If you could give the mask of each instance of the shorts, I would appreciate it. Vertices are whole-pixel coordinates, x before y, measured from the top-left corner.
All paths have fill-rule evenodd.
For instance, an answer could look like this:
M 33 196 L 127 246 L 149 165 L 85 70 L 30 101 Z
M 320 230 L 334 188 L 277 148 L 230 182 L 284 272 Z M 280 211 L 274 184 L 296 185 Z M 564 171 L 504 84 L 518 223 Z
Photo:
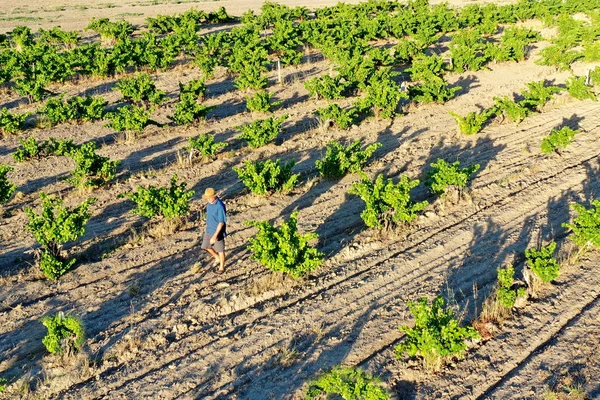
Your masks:
M 214 250 L 219 253 L 224 253 L 225 249 L 225 244 L 223 235 L 219 235 L 216 242 L 211 246 L 210 241 L 213 235 L 206 232 L 204 234 L 202 243 L 201 248 L 204 249 L 212 248 Z

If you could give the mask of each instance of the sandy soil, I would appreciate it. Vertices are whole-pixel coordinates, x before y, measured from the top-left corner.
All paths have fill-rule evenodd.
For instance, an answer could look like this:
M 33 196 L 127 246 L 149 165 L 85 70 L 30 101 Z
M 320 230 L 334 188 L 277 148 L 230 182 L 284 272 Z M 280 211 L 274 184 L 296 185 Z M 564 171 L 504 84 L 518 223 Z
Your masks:
M 0 140 L 0 163 L 16 166 L 11 176 L 22 194 L 9 205 L 10 217 L 0 220 L 0 267 L 3 289 L 0 293 L 0 374 L 30 382 L 43 398 L 81 399 L 180 398 L 299 399 L 304 381 L 337 364 L 356 365 L 382 377 L 399 398 L 543 398 L 545 392 L 577 384 L 591 397 L 600 396 L 600 360 L 598 354 L 600 276 L 595 271 L 600 255 L 591 251 L 566 268 L 556 284 L 548 287 L 504 324 L 494 339 L 475 345 L 465 359 L 434 375 L 421 371 L 415 361 L 394 359 L 393 348 L 403 336 L 397 327 L 412 323 L 406 301 L 442 293 L 466 320 L 474 319 L 493 287 L 497 269 L 512 263 L 521 274 L 524 250 L 543 241 L 557 240 L 563 259 L 573 249 L 561 224 L 571 217 L 570 202 L 588 203 L 600 193 L 600 105 L 562 95 L 519 125 L 497 121 L 474 137 L 459 136 L 449 110 L 463 113 L 493 104 L 493 97 L 519 92 L 528 81 L 550 79 L 563 84 L 570 74 L 535 65 L 536 50 L 528 62 L 491 65 L 489 70 L 447 77 L 451 83 L 464 87 L 459 96 L 445 104 L 414 107 L 391 123 L 371 119 L 347 131 L 323 130 L 312 112 L 328 103 L 309 99 L 301 81 L 328 70 L 328 64 L 314 55 L 303 65 L 284 70 L 286 85 L 277 85 L 272 72 L 270 89 L 285 103 L 275 114 L 291 114 L 277 143 L 252 152 L 244 149 L 234 127 L 260 116 L 245 112 L 244 97 L 222 73 L 208 83 L 209 104 L 219 105 L 205 125 L 185 128 L 149 128 L 138 142 L 128 144 L 101 122 L 28 131 L 37 138 L 72 138 L 78 143 L 94 140 L 101 145 L 100 153 L 121 161 L 117 182 L 92 194 L 98 198 L 85 236 L 69 249 L 83 262 L 57 282 L 44 281 L 33 265 L 34 240 L 23 228 L 27 219 L 21 208 L 38 205 L 38 191 L 63 195 L 67 204 L 78 204 L 84 197 L 62 180 L 73 167 L 69 159 L 57 157 L 15 165 L 10 155 L 19 144 L 16 135 Z M 423 179 L 430 163 L 440 158 L 481 165 L 466 199 L 455 205 L 436 201 L 422 188 L 415 190 L 416 197 L 434 202 L 417 222 L 400 233 L 381 235 L 364 230 L 360 217 L 363 201 L 347 193 L 356 175 L 334 182 L 317 180 L 314 165 L 331 139 L 360 140 L 383 143 L 366 172 Z M 286 218 L 298 208 L 300 230 L 319 232 L 319 248 L 328 255 L 325 264 L 308 278 L 295 282 L 272 273 L 250 260 L 246 245 L 253 232 L 243 221 Z M 117 197 L 141 184 L 166 184 L 174 172 L 196 190 L 191 217 L 177 233 L 161 239 L 135 240 L 148 225 L 143 218 L 130 214 L 132 203 Z M 197 241 L 203 226 L 200 192 L 213 185 L 227 203 L 230 215 L 229 268 L 222 277 L 207 269 L 193 270 L 192 265 L 203 258 Z M 266 158 L 297 159 L 295 171 L 303 173 L 303 184 L 292 193 L 265 199 L 249 195 L 231 168 L 246 159 Z M 39 318 L 58 311 L 72 312 L 82 318 L 89 336 L 87 353 L 69 361 L 46 355 L 41 340 L 46 332 Z M 176 160 L 177 152 L 198 133 L 212 133 L 229 144 L 227 156 L 206 164 L 181 167 Z M 540 155 L 540 142 L 552 128 L 566 124 L 582 131 L 560 157 Z M 166 121 L 177 92 L 177 83 L 199 76 L 193 68 L 179 67 L 155 76 L 159 88 L 167 91 L 172 100 L 155 115 L 157 120 Z M 86 80 L 55 88 L 72 94 L 101 94 L 114 103 L 120 98 L 112 89 L 115 80 Z M 11 108 L 32 109 L 25 100 L 4 94 L 0 103 Z M 159 6 L 162 14 L 187 9 L 190 4 Z M 211 9 L 231 2 L 203 3 L 202 8 Z M 72 12 L 73 28 L 85 25 Z M 575 65 L 575 73 L 582 74 L 588 65 Z M 111 8 L 94 11 L 112 17 Z

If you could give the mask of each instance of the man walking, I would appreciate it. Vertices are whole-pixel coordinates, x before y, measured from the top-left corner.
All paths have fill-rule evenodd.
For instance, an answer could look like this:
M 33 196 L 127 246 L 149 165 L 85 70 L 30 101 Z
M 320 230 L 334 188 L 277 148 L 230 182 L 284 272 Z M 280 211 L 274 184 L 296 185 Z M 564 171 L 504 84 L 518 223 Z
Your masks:
M 217 267 L 216 273 L 221 275 L 224 271 L 225 259 L 225 248 L 224 239 L 226 235 L 226 208 L 224 203 L 218 197 L 215 192 L 214 188 L 207 188 L 202 198 L 207 201 L 206 214 L 206 230 L 204 234 L 201 247 L 211 255 L 215 260 L 213 265 Z

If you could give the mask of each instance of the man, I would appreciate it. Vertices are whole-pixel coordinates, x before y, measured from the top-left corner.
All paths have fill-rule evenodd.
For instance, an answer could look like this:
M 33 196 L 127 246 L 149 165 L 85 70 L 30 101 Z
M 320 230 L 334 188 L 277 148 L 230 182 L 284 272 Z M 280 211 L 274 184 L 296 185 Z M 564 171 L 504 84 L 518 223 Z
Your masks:
M 217 267 L 216 273 L 221 275 L 224 271 L 225 260 L 224 243 L 224 239 L 226 235 L 226 208 L 224 203 L 218 197 L 215 192 L 214 188 L 207 188 L 202 198 L 207 201 L 206 214 L 206 230 L 203 237 L 202 248 L 210 254 L 215 260 L 213 265 Z

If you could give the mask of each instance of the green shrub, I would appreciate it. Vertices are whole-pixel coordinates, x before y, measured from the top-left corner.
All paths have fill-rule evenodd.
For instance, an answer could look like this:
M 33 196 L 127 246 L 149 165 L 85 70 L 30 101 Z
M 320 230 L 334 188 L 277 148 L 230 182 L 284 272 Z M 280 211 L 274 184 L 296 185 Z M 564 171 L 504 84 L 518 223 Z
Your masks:
M 243 43 L 242 41 L 238 41 L 233 47 L 232 55 L 229 60 L 229 69 L 233 72 L 238 73 L 234 83 L 237 88 L 241 90 L 252 89 L 258 90 L 263 89 L 268 85 L 268 78 L 262 74 L 267 71 L 266 67 L 269 63 L 267 50 L 258 42 Z
M 45 30 L 40 27 L 38 43 L 57 44 L 76 45 L 80 38 L 79 32 L 74 31 L 68 32 L 63 30 L 58 27 L 54 27 L 49 30 Z
M 51 124 L 51 125 L 55 125 L 64 122 L 77 119 L 77 110 L 70 104 L 64 102 L 64 94 L 57 97 L 48 99 L 44 107 L 38 111 L 43 114 L 47 117 Z
M 305 400 L 321 399 L 325 396 L 337 395 L 346 400 L 389 400 L 390 396 L 381 385 L 381 381 L 357 368 L 345 367 L 336 367 L 309 383 Z
M 414 57 L 418 55 L 421 49 L 419 45 L 416 42 L 409 39 L 400 39 L 398 43 L 392 48 L 393 52 L 394 60 L 394 64 L 407 64 L 411 62 Z
M 5 165 L 0 164 L 0 205 L 6 204 L 10 199 L 16 190 L 16 185 L 10 183 L 6 175 L 10 172 L 14 170 L 12 167 Z
M 40 260 L 40 268 L 47 278 L 55 280 L 68 271 L 75 262 L 75 259 L 68 260 L 61 256 L 62 244 L 79 239 L 85 232 L 85 226 L 91 215 L 88 211 L 89 206 L 94 202 L 95 198 L 89 198 L 81 204 L 73 209 L 65 208 L 61 199 L 49 196 L 42 192 L 40 196 L 42 203 L 42 212 L 38 215 L 30 208 L 25 209 L 28 219 L 27 229 L 32 233 L 36 240 L 42 247 L 42 252 Z
M 365 101 L 374 107 L 375 115 L 379 118 L 390 119 L 396 115 L 396 111 L 401 100 L 408 98 L 408 94 L 400 90 L 400 88 L 396 82 L 388 78 L 381 78 L 377 76 L 370 80 L 366 88 L 367 95 Z
M 173 32 L 175 25 L 180 24 L 183 17 L 179 15 L 173 16 L 161 15 L 157 15 L 156 18 L 150 17 L 145 19 L 149 31 L 155 32 L 159 34 L 165 34 Z
M 565 148 L 573 141 L 575 134 L 579 132 L 576 130 L 572 130 L 569 126 L 565 126 L 560 129 L 553 129 L 549 135 L 542 140 L 541 147 L 542 153 L 547 154 L 553 153 Z
M 412 81 L 424 81 L 429 79 L 433 76 L 437 76 L 441 75 L 444 69 L 443 58 L 435 54 L 428 56 L 424 54 L 419 54 L 414 57 L 411 67 L 406 70 L 410 75 Z
M 150 118 L 151 114 L 151 110 L 147 110 L 143 107 L 132 105 L 134 106 L 127 106 L 121 107 L 116 111 L 107 113 L 106 117 L 110 122 L 105 125 L 119 132 L 127 131 L 136 132 L 142 132 L 146 126 L 148 126 L 151 122 Z
M 168 220 L 184 216 L 188 213 L 190 208 L 189 201 L 195 192 L 192 190 L 186 191 L 186 183 L 177 184 L 177 175 L 173 175 L 170 183 L 170 187 L 155 187 L 151 185 L 147 188 L 138 186 L 137 191 L 126 195 L 136 204 L 136 209 L 131 212 L 141 215 L 148 218 L 152 218 L 156 216 L 161 216 Z
M 116 177 L 116 168 L 120 161 L 112 161 L 107 157 L 96 154 L 96 146 L 95 142 L 89 142 L 75 148 L 66 155 L 75 161 L 77 165 L 75 170 L 71 172 L 71 177 L 66 179 L 76 187 L 80 189 L 87 188 L 95 188 L 104 185 Z
M 468 70 L 477 71 L 481 69 L 488 61 L 488 57 L 485 53 L 486 47 L 486 43 L 482 36 L 475 30 L 471 30 L 465 29 L 454 34 L 449 46 L 453 64 L 453 68 L 455 72 L 463 73 Z
M 79 351 L 85 343 L 85 332 L 82 324 L 80 320 L 72 316 L 65 316 L 61 311 L 55 315 L 46 317 L 41 321 L 48 331 L 42 341 L 49 353 L 70 354 Z
M 335 179 L 343 177 L 348 173 L 358 173 L 364 167 L 375 151 L 381 147 L 382 143 L 375 143 L 368 146 L 363 150 L 361 150 L 362 144 L 362 140 L 356 140 L 352 145 L 345 146 L 337 142 L 330 142 L 327 146 L 325 157 L 321 160 L 316 160 L 316 167 L 320 174 L 326 178 L 331 179 Z
M 431 163 L 432 170 L 428 172 L 428 178 L 425 184 L 430 187 L 431 191 L 437 195 L 441 195 L 444 194 L 449 186 L 454 186 L 460 188 L 464 188 L 471 177 L 472 174 L 479 170 L 480 166 L 478 163 L 468 168 L 460 168 L 460 162 L 457 161 L 451 164 L 442 159 L 438 159 L 436 163 Z
M 206 106 L 200 103 L 198 103 L 197 98 L 194 94 L 180 94 L 180 101 L 175 105 L 174 115 L 167 117 L 178 125 L 195 124 L 202 120 L 206 119 L 206 117 L 209 111 L 215 108 L 214 106 Z
M 288 118 L 287 114 L 277 118 L 272 116 L 266 119 L 256 120 L 251 123 L 243 125 L 237 128 L 242 130 L 242 133 L 239 137 L 246 140 L 251 148 L 258 148 L 274 140 L 278 135 L 280 131 L 282 123 Z
M 21 144 L 13 154 L 13 159 L 17 162 L 21 162 L 32 159 L 41 157 L 44 151 L 44 146 L 45 142 L 40 143 L 36 140 L 34 136 L 29 136 L 26 140 L 18 139 Z
M 73 120 L 79 121 L 93 121 L 102 119 L 107 102 L 101 97 L 71 97 L 65 103 L 63 94 L 56 98 L 50 98 L 39 112 L 44 114 L 53 125 Z
M 540 65 L 553 66 L 557 67 L 560 70 L 569 70 L 572 63 L 583 57 L 583 53 L 579 51 L 566 49 L 564 46 L 555 44 L 544 48 L 540 52 L 540 59 L 538 59 L 536 63 Z
M 496 291 L 496 302 L 507 312 L 502 312 L 502 314 L 510 313 L 510 310 L 514 307 L 516 299 L 520 294 L 518 291 L 513 288 L 514 282 L 514 267 L 511 265 L 504 269 L 498 269 L 497 274 L 497 279 L 498 279 Z
M 583 53 L 583 57 L 585 61 L 589 63 L 596 62 L 600 61 L 600 43 L 596 41 L 591 41 L 584 44 Z
M 506 27 L 502 36 L 499 44 L 488 46 L 485 53 L 491 58 L 497 61 L 523 61 L 526 57 L 526 49 L 528 44 L 541 40 L 542 38 L 539 33 L 528 28 L 518 27 Z
M 257 261 L 264 266 L 274 271 L 287 273 L 294 278 L 298 278 L 312 271 L 321 265 L 324 254 L 308 244 L 312 240 L 318 238 L 317 233 L 310 233 L 300 234 L 297 229 L 297 220 L 298 212 L 293 212 L 288 222 L 283 221 L 278 229 L 266 221 L 248 221 L 245 225 L 257 227 L 258 232 L 255 236 L 249 239 L 249 249 L 252 253 L 252 259 Z
M 572 76 L 567 80 L 566 84 L 568 93 L 573 97 L 580 100 L 590 99 L 596 101 L 596 95 L 592 91 L 590 87 L 585 84 L 585 77 L 578 77 Z
M 204 78 L 197 78 L 199 79 L 194 79 L 190 81 L 186 84 L 179 83 L 180 92 L 179 97 L 181 101 L 182 96 L 186 94 L 190 94 L 194 96 L 194 97 L 198 99 L 202 99 L 205 97 L 207 89 L 206 87 Z
M 44 155 L 68 156 L 71 152 L 76 150 L 79 147 L 73 143 L 73 140 L 69 139 L 61 139 L 57 140 L 53 138 L 51 138 L 43 142 L 42 145 Z
M 29 71 L 25 71 L 23 77 L 14 80 L 15 85 L 14 88 L 16 92 L 24 96 L 27 96 L 29 103 L 40 101 L 51 93 L 45 88 L 50 82 L 49 78 L 42 74 L 35 74 Z
M 424 366 L 428 369 L 439 370 L 443 362 L 453 357 L 462 358 L 467 348 L 466 339 L 478 339 L 480 336 L 474 328 L 461 326 L 451 310 L 444 308 L 444 299 L 439 295 L 430 306 L 427 298 L 422 296 L 417 303 L 409 302 L 409 308 L 415 319 L 415 324 L 413 328 L 406 326 L 399 328 L 406 334 L 406 340 L 395 348 L 396 357 L 400 358 L 406 352 L 411 357 L 420 356 L 423 360 Z
M 74 105 L 78 113 L 78 120 L 87 122 L 102 119 L 105 111 L 105 108 L 108 103 L 103 97 L 94 97 L 90 96 L 82 97 L 76 96 L 69 99 L 69 102 Z
M 483 111 L 479 113 L 474 112 L 470 112 L 464 117 L 460 116 L 460 115 L 453 112 L 449 112 L 457 121 L 460 132 L 466 135 L 470 135 L 475 134 L 479 132 L 483 129 L 484 124 L 494 115 L 495 109 L 489 109 Z
M 0 377 L 0 393 L 2 393 L 6 388 L 7 383 L 8 385 L 8 379 L 4 378 L 5 377 Z
M 52 138 L 43 142 L 38 142 L 33 135 L 25 140 L 19 139 L 21 146 L 19 146 L 13 155 L 14 160 L 18 162 L 23 162 L 32 159 L 38 159 L 50 156 L 51 155 L 66 155 L 72 151 L 77 147 L 72 140 L 61 139 L 59 140 Z
M 322 98 L 329 100 L 339 99 L 343 97 L 343 93 L 348 89 L 349 83 L 345 81 L 343 77 L 340 76 L 332 77 L 328 75 L 324 75 L 303 82 L 305 87 L 311 96 L 317 99 Z
M 226 11 L 225 7 L 221 6 L 215 11 L 208 13 L 206 19 L 207 23 L 214 24 L 233 22 L 237 21 L 237 18 L 229 15 Z
M 222 149 L 227 146 L 227 143 L 222 142 L 216 143 L 213 135 L 202 134 L 197 137 L 189 137 L 189 146 L 183 148 L 190 153 L 190 161 L 196 153 L 204 157 L 209 158 L 215 155 Z
M 268 84 L 268 78 L 262 74 L 260 69 L 253 68 L 249 65 L 241 70 L 240 70 L 234 84 L 238 89 L 243 90 L 252 89 L 256 90 L 265 89 Z
M 225 42 L 227 37 L 225 32 L 219 32 L 221 33 L 208 34 L 203 37 L 203 42 L 194 53 L 194 64 L 198 66 L 204 77 L 212 77 L 217 66 L 223 64 L 222 57 L 222 53 L 226 47 L 228 48 L 229 44 Z
M 572 241 L 582 248 L 587 248 L 592 247 L 600 248 L 600 200 L 593 200 L 592 205 L 593 209 L 586 209 L 582 204 L 573 204 L 571 207 L 579 214 L 574 218 L 572 223 L 564 223 L 562 226 L 571 230 L 573 233 L 570 238 Z
M 16 26 L 10 33 L 11 38 L 15 48 L 21 52 L 28 47 L 33 45 L 34 36 L 32 32 L 31 33 L 31 28 L 23 26 Z
M 523 90 L 521 94 L 525 98 L 519 103 L 532 111 L 538 110 L 550 100 L 554 94 L 561 92 L 562 88 L 552 85 L 547 85 L 545 81 L 538 81 L 534 82 L 530 82 L 526 84 L 527 88 Z
M 273 94 L 265 90 L 254 93 L 255 94 L 251 96 L 246 96 L 246 105 L 247 109 L 251 111 L 262 112 L 270 112 L 273 108 L 283 103 L 280 101 L 272 101 Z
M 549 283 L 559 277 L 560 265 L 553 256 L 556 249 L 556 243 L 552 241 L 549 245 L 541 247 L 539 250 L 535 248 L 527 249 L 525 253 L 528 265 L 531 267 L 533 273 L 539 277 L 544 283 Z
M 266 195 L 275 192 L 288 192 L 295 187 L 299 179 L 299 175 L 291 172 L 292 167 L 295 165 L 295 159 L 282 166 L 279 160 L 274 161 L 270 160 L 253 162 L 246 160 L 243 167 L 234 167 L 233 169 L 238 175 L 240 179 L 251 192 L 258 195 Z
M 432 75 L 424 79 L 422 83 L 419 83 L 409 88 L 409 95 L 418 103 L 429 103 L 434 102 L 442 104 L 455 97 L 456 93 L 463 89 L 460 87 L 456 87 L 450 88 L 447 82 L 441 77 Z
M 65 259 L 60 256 L 55 255 L 50 251 L 42 250 L 39 261 L 40 269 L 45 276 L 49 279 L 55 280 L 69 271 L 76 262 L 76 258 L 69 259 Z
M 501 113 L 512 121 L 518 123 L 522 122 L 530 113 L 530 110 L 520 103 L 518 103 L 506 96 L 502 97 L 494 97 L 495 103 L 496 101 L 495 110 L 497 113 Z
M 600 66 L 599 66 L 590 71 L 590 82 L 591 84 L 596 86 L 600 86 Z
M 126 21 L 122 21 L 112 22 L 107 18 L 93 18 L 89 25 L 84 29 L 88 30 L 92 30 L 98 33 L 105 40 L 111 40 L 124 39 L 129 37 L 133 33 L 134 29 L 130 23 Z
M 131 101 L 147 106 L 150 104 L 159 105 L 164 101 L 165 96 L 165 92 L 157 89 L 149 74 L 141 73 L 129 78 L 124 78 L 117 83 L 116 87 L 122 94 L 125 100 Z
M 274 53 L 282 65 L 296 65 L 301 63 L 302 53 L 298 49 L 301 44 L 302 46 L 302 33 L 300 30 L 299 26 L 290 21 L 277 21 L 274 25 L 271 36 L 267 40 L 267 45 L 271 53 Z
M 349 193 L 360 196 L 366 204 L 365 210 L 361 213 L 361 217 L 367 226 L 373 228 L 381 228 L 388 229 L 396 225 L 413 221 L 417 216 L 417 212 L 421 211 L 428 205 L 427 201 L 414 203 L 410 196 L 410 191 L 419 184 L 419 180 L 411 180 L 405 176 L 400 176 L 400 181 L 395 185 L 390 178 L 385 181 L 382 174 L 378 175 L 374 181 L 369 180 L 367 176 L 363 174 L 360 182 L 354 183 Z
M 0 132 L 7 134 L 13 134 L 23 130 L 24 128 L 25 121 L 32 113 L 10 113 L 7 108 L 3 107 L 0 111 Z
M 316 113 L 322 121 L 330 121 L 342 129 L 347 129 L 354 124 L 359 114 L 357 107 L 352 107 L 348 109 L 342 109 L 339 105 L 335 104 L 330 104 L 328 107 L 316 109 Z

